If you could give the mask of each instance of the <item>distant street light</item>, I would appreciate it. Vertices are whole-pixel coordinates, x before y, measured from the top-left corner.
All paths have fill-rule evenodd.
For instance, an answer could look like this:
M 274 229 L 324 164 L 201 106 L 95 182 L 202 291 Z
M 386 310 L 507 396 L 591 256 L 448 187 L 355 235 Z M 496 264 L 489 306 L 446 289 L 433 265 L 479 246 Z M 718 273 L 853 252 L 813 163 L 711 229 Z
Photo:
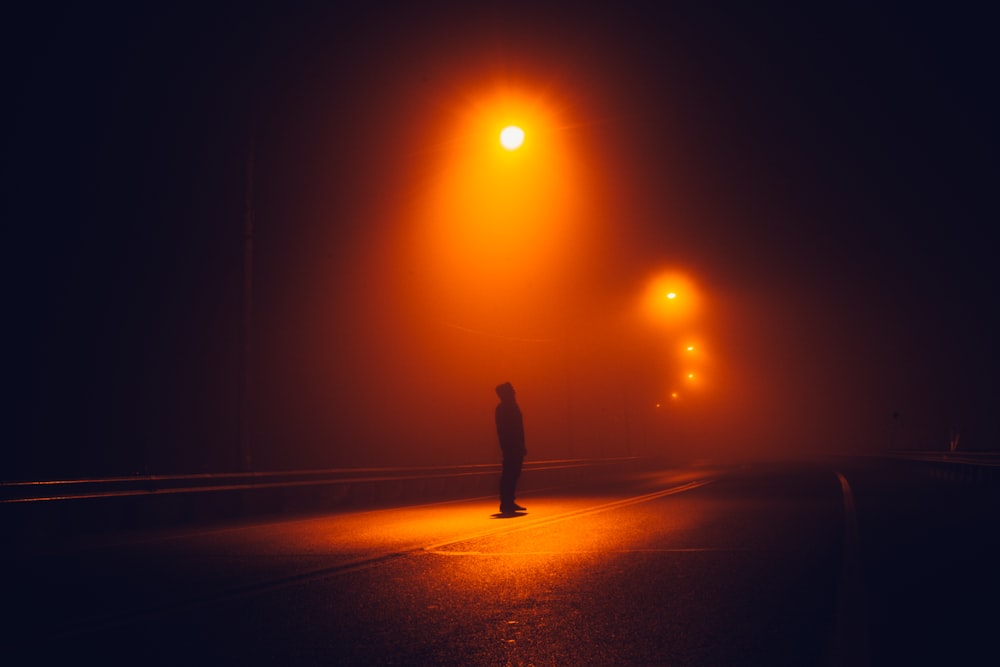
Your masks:
M 682 326 L 694 318 L 698 310 L 699 300 L 698 290 L 694 283 L 686 274 L 675 271 L 663 271 L 651 277 L 644 292 L 641 303 L 646 314 L 653 322 L 670 327 Z

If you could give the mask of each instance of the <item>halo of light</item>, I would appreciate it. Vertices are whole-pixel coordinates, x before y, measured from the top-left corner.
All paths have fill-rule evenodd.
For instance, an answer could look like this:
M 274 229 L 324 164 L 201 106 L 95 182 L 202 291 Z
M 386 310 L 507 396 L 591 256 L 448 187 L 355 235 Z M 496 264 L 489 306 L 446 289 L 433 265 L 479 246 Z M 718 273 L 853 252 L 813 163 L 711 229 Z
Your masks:
M 519 127 L 511 125 L 504 128 L 500 133 L 500 142 L 503 147 L 509 151 L 515 150 L 522 145 L 525 137 L 524 131 Z

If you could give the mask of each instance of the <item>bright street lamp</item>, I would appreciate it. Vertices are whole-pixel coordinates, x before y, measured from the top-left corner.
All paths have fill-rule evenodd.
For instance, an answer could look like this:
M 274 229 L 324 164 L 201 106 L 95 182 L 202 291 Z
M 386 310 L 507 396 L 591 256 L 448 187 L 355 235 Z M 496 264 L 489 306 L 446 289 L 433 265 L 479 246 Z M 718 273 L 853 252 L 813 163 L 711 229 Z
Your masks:
M 503 147 L 509 151 L 515 150 L 522 145 L 525 137 L 524 131 L 519 127 L 511 125 L 504 128 L 500 134 L 500 142 Z

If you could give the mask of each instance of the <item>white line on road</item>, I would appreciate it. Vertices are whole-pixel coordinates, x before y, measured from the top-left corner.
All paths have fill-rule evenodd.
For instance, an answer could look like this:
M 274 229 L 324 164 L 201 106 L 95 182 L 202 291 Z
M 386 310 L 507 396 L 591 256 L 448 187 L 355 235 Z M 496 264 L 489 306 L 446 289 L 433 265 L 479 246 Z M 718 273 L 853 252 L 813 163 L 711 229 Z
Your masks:
M 830 662 L 836 667 L 866 667 L 871 664 L 868 637 L 866 605 L 863 580 L 857 517 L 852 490 L 846 478 L 838 471 L 837 476 L 841 486 L 844 511 L 844 530 L 842 564 L 832 636 Z
M 519 556 L 562 555 L 587 555 L 598 554 L 603 555 L 616 554 L 657 553 L 725 553 L 751 551 L 751 549 L 726 547 L 691 547 L 693 548 L 629 549 L 608 549 L 574 550 L 527 551 L 509 552 L 483 551 L 464 551 L 436 550 L 429 553 L 448 556 L 502 556 L 506 557 Z

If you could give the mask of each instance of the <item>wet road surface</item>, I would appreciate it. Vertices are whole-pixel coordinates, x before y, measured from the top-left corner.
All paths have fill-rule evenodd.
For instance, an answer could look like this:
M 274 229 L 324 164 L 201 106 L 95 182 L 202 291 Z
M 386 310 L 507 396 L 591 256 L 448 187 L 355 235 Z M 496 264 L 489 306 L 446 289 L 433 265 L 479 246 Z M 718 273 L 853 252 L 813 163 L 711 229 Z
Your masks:
M 7 627 L 9 651 L 45 665 L 75 660 L 108 664 L 463 665 L 806 665 L 927 664 L 946 658 L 957 664 L 977 664 L 996 620 L 996 492 L 962 487 L 866 461 L 653 470 L 602 488 L 548 490 L 518 498 L 529 510 L 513 518 L 496 517 L 495 498 L 98 538 L 8 550 L 3 567 L 8 606 L 18 611 Z

